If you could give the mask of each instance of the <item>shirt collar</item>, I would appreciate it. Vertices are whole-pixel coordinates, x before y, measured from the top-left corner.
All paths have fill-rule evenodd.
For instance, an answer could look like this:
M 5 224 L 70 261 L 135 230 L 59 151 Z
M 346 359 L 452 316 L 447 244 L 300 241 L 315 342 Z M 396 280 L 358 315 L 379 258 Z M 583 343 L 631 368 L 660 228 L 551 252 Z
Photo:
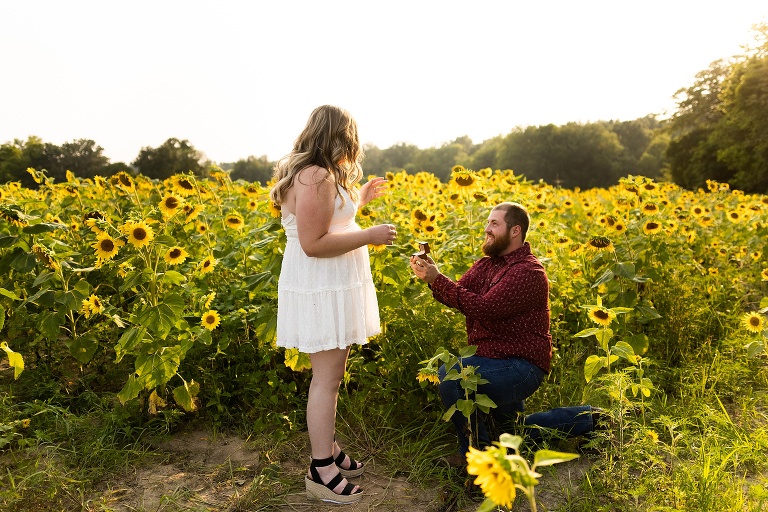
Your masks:
M 506 264 L 512 264 L 524 259 L 532 254 L 530 244 L 526 241 L 522 246 L 508 254 L 501 256 Z

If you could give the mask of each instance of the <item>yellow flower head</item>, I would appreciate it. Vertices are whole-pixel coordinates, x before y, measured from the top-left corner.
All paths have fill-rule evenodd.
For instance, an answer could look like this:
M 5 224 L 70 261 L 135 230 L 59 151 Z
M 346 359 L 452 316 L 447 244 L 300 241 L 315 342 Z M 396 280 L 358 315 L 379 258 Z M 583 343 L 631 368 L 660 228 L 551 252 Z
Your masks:
M 268 204 L 269 204 L 269 211 L 271 216 L 275 218 L 279 218 L 281 215 L 281 209 L 279 205 L 270 200 Z
M 133 190 L 135 186 L 133 178 L 127 173 L 125 171 L 121 171 L 116 174 L 110 177 L 110 183 L 112 186 L 128 190 Z
M 229 227 L 233 229 L 242 229 L 244 226 L 244 219 L 239 213 L 233 213 L 226 216 L 225 220 L 225 224 Z
M 127 235 L 129 243 L 138 248 L 148 245 L 154 238 L 154 233 L 151 227 L 144 221 L 138 222 L 127 222 L 122 227 L 122 231 Z
M 0 205 L 0 219 L 3 219 L 13 225 L 19 227 L 25 227 L 28 223 L 25 217 L 26 217 L 16 205 Z
M 218 313 L 214 310 L 208 310 L 202 315 L 201 320 L 202 326 L 210 331 L 216 328 L 220 323 L 220 317 Z
M 659 212 L 659 208 L 657 204 L 653 202 L 646 202 L 642 205 L 641 209 L 644 215 L 654 215 L 658 213 Z
M 249 211 L 255 211 L 258 207 L 258 202 L 254 199 L 249 199 L 247 204 L 246 206 Z
M 740 223 L 743 219 L 744 221 L 744 216 L 739 212 L 735 210 L 734 210 L 727 212 L 726 217 L 730 222 L 735 223 Z
M 159 205 L 159 208 L 166 217 L 170 217 L 174 215 L 183 205 L 183 200 L 179 197 L 173 194 L 166 194 L 162 199 Z
M 593 251 L 597 252 L 604 251 L 609 252 L 613 252 L 615 249 L 611 241 L 608 237 L 602 236 L 593 236 L 586 245 L 586 247 Z
M 202 308 L 207 310 L 211 308 L 211 305 L 216 296 L 216 292 L 211 291 L 213 292 L 211 292 L 205 296 L 205 302 Z
M 91 294 L 89 298 L 82 301 L 80 312 L 87 318 L 94 314 L 101 313 L 104 309 L 104 305 L 100 300 L 95 294 Z
M 591 320 L 598 324 L 606 327 L 609 326 L 616 317 L 616 314 L 612 311 L 603 307 L 599 306 L 595 306 L 589 309 L 588 314 Z
M 762 281 L 768 281 L 768 268 L 764 268 L 761 272 L 761 277 Z
M 647 235 L 652 235 L 658 233 L 662 230 L 662 225 L 658 222 L 650 220 L 646 221 L 643 227 L 643 232 Z
M 198 222 L 196 229 L 199 234 L 204 234 L 208 231 L 208 227 L 206 223 L 202 222 L 200 222 L 199 224 Z
M 439 377 L 434 369 L 426 369 L 426 368 L 419 371 L 417 375 L 417 382 L 423 382 L 425 381 L 434 384 L 440 384 Z
M 213 256 L 209 255 L 200 263 L 199 268 L 201 273 L 205 274 L 213 271 L 217 261 Z
M 122 278 L 125 278 L 128 274 L 129 272 L 134 270 L 135 268 L 131 265 L 129 261 L 121 262 L 118 266 L 118 276 Z
M 478 185 L 478 176 L 474 173 L 466 169 L 460 165 L 456 165 L 452 168 L 451 179 L 451 183 L 455 186 L 461 189 L 472 189 Z
M 692 208 L 691 207 L 691 212 L 692 216 L 697 218 L 702 216 L 706 214 L 708 210 L 701 206 L 697 205 Z
M 467 474 L 476 475 L 474 483 L 478 485 L 486 496 L 497 505 L 510 508 L 516 496 L 516 490 L 510 474 L 504 468 L 500 463 L 492 448 L 480 451 L 470 446 L 467 455 Z
M 183 263 L 186 258 L 187 258 L 188 254 L 184 249 L 178 246 L 176 246 L 169 249 L 166 253 L 164 257 L 165 261 L 170 265 L 175 265 Z
M 96 251 L 97 257 L 102 260 L 107 260 L 112 258 L 117 254 L 119 249 L 124 245 L 124 241 L 117 239 L 113 239 L 107 232 L 100 232 L 97 236 L 97 240 L 92 246 Z
M 203 210 L 203 206 L 198 204 L 193 206 L 189 204 L 185 203 L 182 207 L 182 211 L 183 211 L 186 217 L 186 223 L 196 219 Z
M 556 237 L 554 241 L 555 245 L 559 248 L 567 248 L 571 246 L 572 241 L 569 237 L 564 235 L 559 235 L 561 236 Z
M 196 186 L 194 177 L 186 175 L 174 175 L 171 179 L 173 190 L 178 194 L 183 197 L 188 197 L 196 193 Z
M 758 313 L 751 312 L 753 313 L 746 313 L 742 318 L 742 323 L 745 328 L 749 331 L 753 333 L 758 333 L 762 332 L 764 325 L 764 320 L 763 316 Z
M 32 247 L 32 251 L 35 255 L 38 261 L 44 264 L 52 270 L 56 271 L 59 267 L 59 264 L 55 259 L 53 251 L 49 249 L 38 244 L 34 244 Z
M 250 197 L 254 197 L 259 195 L 260 191 L 260 187 L 254 184 L 252 184 L 247 186 L 243 189 L 245 194 Z

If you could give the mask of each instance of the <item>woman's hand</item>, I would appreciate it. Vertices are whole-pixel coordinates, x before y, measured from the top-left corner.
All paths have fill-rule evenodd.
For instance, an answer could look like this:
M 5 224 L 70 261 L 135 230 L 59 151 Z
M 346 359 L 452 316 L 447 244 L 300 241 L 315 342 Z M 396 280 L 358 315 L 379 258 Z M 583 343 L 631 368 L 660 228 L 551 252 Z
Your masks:
M 381 196 L 388 190 L 386 185 L 387 181 L 384 177 L 374 177 L 362 186 L 359 193 L 360 201 L 359 207 L 362 207 L 372 200 Z
M 370 244 L 375 245 L 392 245 L 397 235 L 396 228 L 393 224 L 382 224 L 368 228 L 367 230 L 371 236 L 371 240 Z

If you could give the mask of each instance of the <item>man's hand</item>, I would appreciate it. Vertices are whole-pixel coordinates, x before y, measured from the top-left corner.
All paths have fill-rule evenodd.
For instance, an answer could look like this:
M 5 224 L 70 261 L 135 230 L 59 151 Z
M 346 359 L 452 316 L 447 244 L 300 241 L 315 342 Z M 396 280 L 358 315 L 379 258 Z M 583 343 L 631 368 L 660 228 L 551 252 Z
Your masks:
M 426 260 L 416 256 L 411 256 L 410 261 L 411 268 L 416 276 L 417 277 L 429 284 L 433 283 L 440 273 L 434 261 L 427 255 Z

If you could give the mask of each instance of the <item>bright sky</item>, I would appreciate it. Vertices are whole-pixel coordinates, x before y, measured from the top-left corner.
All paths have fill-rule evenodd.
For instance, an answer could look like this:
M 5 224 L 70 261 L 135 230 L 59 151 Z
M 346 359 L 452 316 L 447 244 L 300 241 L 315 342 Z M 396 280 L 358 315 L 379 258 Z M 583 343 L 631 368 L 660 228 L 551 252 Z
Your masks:
M 751 25 L 768 20 L 768 0 L 523 1 L 513 0 L 312 0 L 222 1 L 134 0 L 129 2 L 66 0 L 3 0 L 0 6 L 0 63 L 0 144 L 35 135 L 55 145 L 81 138 L 94 140 L 112 161 L 133 162 L 142 147 L 157 147 L 170 137 L 185 139 L 215 163 L 232 162 L 253 155 L 276 159 L 288 153 L 314 107 L 327 103 L 343 106 L 357 119 L 362 141 L 383 148 L 403 142 L 427 149 L 467 134 L 476 144 L 520 126 L 633 119 L 674 109 L 673 93 L 692 84 L 696 73 L 717 59 L 731 57 L 752 40 Z

